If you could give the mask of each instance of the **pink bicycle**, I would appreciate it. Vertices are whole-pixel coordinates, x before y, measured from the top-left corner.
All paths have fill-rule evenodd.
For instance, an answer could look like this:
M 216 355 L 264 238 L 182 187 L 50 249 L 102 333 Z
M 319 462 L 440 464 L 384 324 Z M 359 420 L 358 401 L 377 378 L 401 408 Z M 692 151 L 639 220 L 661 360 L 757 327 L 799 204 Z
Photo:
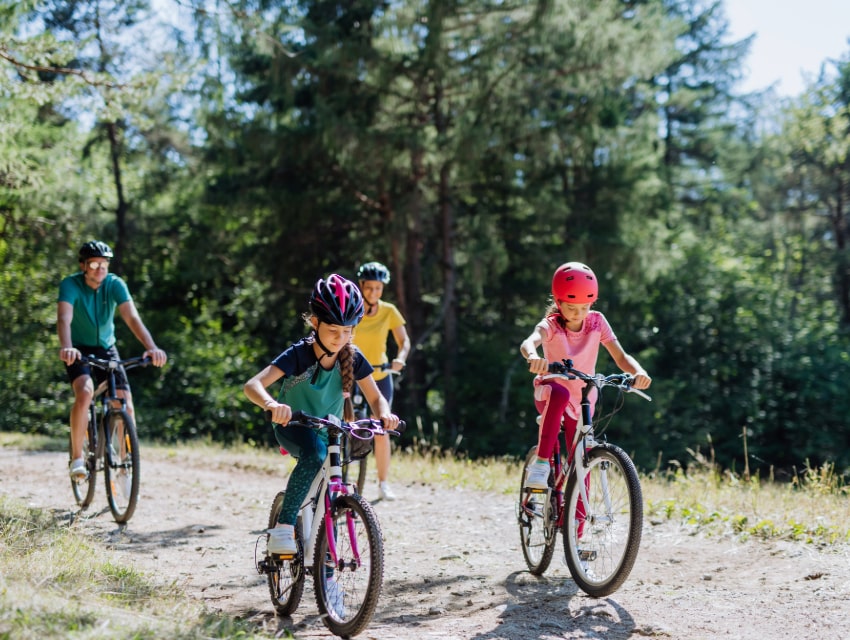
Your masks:
M 348 423 L 331 416 L 323 419 L 296 412 L 289 423 L 315 429 L 326 428 L 328 432 L 328 454 L 301 507 L 295 529 L 298 552 L 292 555 L 277 555 L 261 549 L 260 540 L 268 540 L 268 534 L 261 535 L 255 548 L 255 563 L 259 573 L 267 575 L 271 600 L 279 615 L 288 615 L 296 610 L 303 594 L 306 576 L 312 575 L 317 604 L 325 625 L 334 634 L 347 638 L 358 634 L 368 625 L 376 608 L 383 582 L 383 540 L 378 518 L 370 504 L 356 492 L 354 487 L 342 481 L 341 442 L 343 438 L 367 442 L 379 434 L 400 435 L 405 423 L 399 422 L 399 431 L 385 430 L 379 420 L 369 418 Z M 286 492 L 281 490 L 274 498 L 269 515 L 268 528 L 276 526 Z

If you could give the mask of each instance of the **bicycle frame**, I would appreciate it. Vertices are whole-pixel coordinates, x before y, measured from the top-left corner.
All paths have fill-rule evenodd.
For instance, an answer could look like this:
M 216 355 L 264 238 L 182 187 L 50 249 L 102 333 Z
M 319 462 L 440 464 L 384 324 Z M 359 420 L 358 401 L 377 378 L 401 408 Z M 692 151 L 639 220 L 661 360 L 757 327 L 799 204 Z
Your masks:
M 341 455 L 341 431 L 333 429 L 329 435 L 328 454 L 319 473 L 315 477 L 306 498 L 300 509 L 302 516 L 302 534 L 305 542 L 304 557 L 312 559 L 318 537 L 319 522 L 324 520 L 326 531 L 330 531 L 333 523 L 330 513 L 331 497 L 337 494 L 349 495 L 349 488 L 342 480 Z M 335 540 L 333 536 L 328 536 L 328 547 L 334 566 L 338 563 Z M 354 552 L 358 567 L 360 563 L 360 555 L 356 545 L 356 537 L 354 537 Z M 347 514 L 347 525 L 351 534 L 354 530 L 351 514 Z M 316 509 L 314 514 L 312 506 L 315 502 Z
M 150 359 L 142 356 L 119 361 L 84 355 L 81 360 L 106 374 L 104 379 L 94 389 L 89 407 L 86 431 L 87 444 L 84 448 L 86 474 L 85 478 L 72 478 L 72 488 L 78 505 L 83 509 L 88 507 L 94 496 L 97 472 L 103 471 L 109 506 L 117 523 L 124 524 L 132 517 L 138 499 L 139 483 L 139 452 L 138 439 L 133 418 L 127 411 L 127 398 L 119 396 L 116 381 L 116 372 L 150 364 Z

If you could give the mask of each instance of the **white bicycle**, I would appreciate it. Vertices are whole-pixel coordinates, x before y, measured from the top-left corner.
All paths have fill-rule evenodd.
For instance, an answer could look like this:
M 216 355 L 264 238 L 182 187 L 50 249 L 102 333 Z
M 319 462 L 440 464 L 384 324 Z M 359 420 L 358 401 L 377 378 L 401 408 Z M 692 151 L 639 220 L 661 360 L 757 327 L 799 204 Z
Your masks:
M 268 541 L 268 533 L 261 535 L 255 547 L 255 563 L 259 573 L 267 575 L 271 600 L 278 614 L 289 615 L 296 610 L 302 598 L 306 576 L 311 573 L 318 608 L 328 629 L 335 634 L 347 638 L 358 634 L 368 625 L 376 608 L 383 581 L 383 542 L 379 521 L 371 505 L 355 491 L 354 486 L 342 482 L 341 439 L 371 440 L 376 435 L 400 435 L 405 423 L 399 422 L 399 431 L 385 430 L 379 420 L 369 418 L 346 423 L 331 415 L 323 419 L 296 412 L 289 423 L 315 429 L 327 428 L 329 437 L 328 454 L 301 507 L 295 529 L 298 552 L 291 555 L 272 554 L 266 549 L 260 551 L 260 540 Z M 274 528 L 283 505 L 285 490 L 275 496 L 269 514 L 268 529 Z

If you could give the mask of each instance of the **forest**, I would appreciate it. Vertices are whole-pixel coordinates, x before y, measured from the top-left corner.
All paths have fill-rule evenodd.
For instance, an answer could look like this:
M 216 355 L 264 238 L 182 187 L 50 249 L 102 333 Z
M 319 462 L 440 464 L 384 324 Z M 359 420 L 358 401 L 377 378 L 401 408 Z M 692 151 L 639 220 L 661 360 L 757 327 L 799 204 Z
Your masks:
M 708 459 L 725 469 L 785 479 L 822 464 L 845 476 L 850 469 L 850 56 L 824 62 L 820 73 L 793 99 L 738 91 L 751 40 L 731 41 L 723 2 L 707 0 L 549 0 L 1 0 L 0 5 L 0 322 L 0 430 L 64 436 L 72 395 L 58 352 L 56 304 L 59 280 L 79 269 L 77 250 L 85 240 L 102 239 L 116 250 L 111 269 L 126 280 L 145 323 L 170 358 L 167 367 L 131 373 L 141 438 L 169 442 L 191 439 L 268 444 L 273 440 L 260 412 L 242 393 L 243 383 L 307 330 L 302 317 L 313 282 L 334 271 L 353 279 L 360 264 L 377 259 L 393 273 L 384 297 L 402 310 L 414 347 L 396 391 L 395 411 L 411 425 L 399 445 L 470 457 L 521 456 L 537 438 L 531 380 L 518 347 L 547 309 L 552 272 L 564 261 L 586 261 L 600 278 L 599 302 L 621 343 L 652 375 L 651 404 L 629 395 L 605 432 L 645 470 L 685 467 Z M 118 319 L 118 345 L 124 357 L 141 354 L 142 347 Z M 596 370 L 613 373 L 614 364 L 603 349 Z M 617 397 L 605 397 L 598 416 L 618 408 Z

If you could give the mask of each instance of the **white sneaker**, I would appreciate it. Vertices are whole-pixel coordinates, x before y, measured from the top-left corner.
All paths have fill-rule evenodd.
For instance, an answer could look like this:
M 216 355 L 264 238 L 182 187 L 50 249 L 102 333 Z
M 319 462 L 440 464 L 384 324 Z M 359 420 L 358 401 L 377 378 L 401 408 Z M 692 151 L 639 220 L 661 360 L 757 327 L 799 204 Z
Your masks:
M 382 481 L 384 482 L 379 482 L 379 498 L 386 501 L 392 501 L 396 499 L 396 496 L 386 481 Z
M 69 468 L 69 473 L 72 479 L 79 481 L 86 479 L 88 472 L 83 458 L 78 458 L 71 461 Z
M 343 620 L 346 616 L 346 610 L 344 604 L 344 594 L 342 590 L 335 580 L 329 578 L 326 582 L 326 587 L 327 605 L 338 618 Z
M 269 536 L 267 544 L 267 549 L 269 553 L 280 555 L 292 555 L 296 554 L 298 550 L 295 538 L 294 525 L 284 525 L 278 524 L 275 528 L 267 530 Z
M 535 462 L 528 466 L 524 484 L 524 488 L 529 489 L 547 489 L 550 470 L 549 463 Z

